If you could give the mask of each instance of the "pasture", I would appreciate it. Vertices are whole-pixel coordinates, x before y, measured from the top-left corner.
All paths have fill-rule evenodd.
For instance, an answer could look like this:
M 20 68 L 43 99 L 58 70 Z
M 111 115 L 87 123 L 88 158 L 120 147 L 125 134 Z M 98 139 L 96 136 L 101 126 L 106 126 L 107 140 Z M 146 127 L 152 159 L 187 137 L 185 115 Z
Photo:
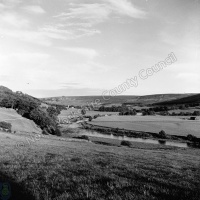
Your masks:
M 182 113 L 180 112 L 188 113 L 186 112 L 193 113 L 195 111 L 200 111 L 200 108 L 196 107 L 197 108 L 193 108 L 181 109 L 171 110 L 167 111 L 171 114 L 174 112 L 175 113 Z
M 12 131 L 23 132 L 24 132 L 33 133 L 31 132 L 40 133 L 41 131 L 41 129 L 32 121 L 28 119 L 24 118 L 20 115 L 13 109 L 0 108 L 0 121 L 4 121 L 12 124 Z
M 81 109 L 71 108 L 70 108 L 66 110 L 62 110 L 59 116 L 60 117 L 77 116 L 81 116 L 82 114 L 81 113 Z
M 95 115 L 99 115 L 97 114 L 102 115 L 118 115 L 119 112 L 108 112 L 94 111 L 88 111 L 87 110 L 86 115 L 89 115 L 93 117 Z
M 95 125 L 108 127 L 113 128 L 118 128 L 123 129 L 140 131 L 157 133 L 162 130 L 163 130 L 168 134 L 173 135 L 177 135 L 186 136 L 189 134 L 195 135 L 196 137 L 200 137 L 200 122 L 199 120 L 193 121 L 185 119 L 181 119 L 184 117 L 161 116 L 109 116 L 105 117 L 100 117 L 88 123 Z
M 118 144 L 114 145 L 96 144 L 90 142 L 79 140 L 61 138 L 53 136 L 47 136 L 39 138 L 30 144 L 26 140 L 26 134 L 22 135 L 5 133 L 0 133 L 0 158 L 1 162 L 0 175 L 1 180 L 7 181 L 11 184 L 12 198 L 16 200 L 22 199 L 37 200 L 53 200 L 57 199 L 78 200 L 102 200 L 106 199 L 121 200 L 178 200 L 197 200 L 200 196 L 200 173 L 199 169 L 200 163 L 200 149 L 168 147 L 158 145 L 137 143 L 132 143 L 132 147 L 123 147 Z M 16 145 L 20 143 L 24 143 L 24 145 Z
M 82 116 L 81 111 L 81 109 L 71 108 L 67 109 L 69 110 L 62 110 L 59 116 L 58 117 L 62 119 L 69 117 L 73 118 L 74 117 Z M 96 115 L 118 115 L 118 112 L 108 112 L 92 111 L 86 111 L 86 114 L 84 115 L 94 117 Z

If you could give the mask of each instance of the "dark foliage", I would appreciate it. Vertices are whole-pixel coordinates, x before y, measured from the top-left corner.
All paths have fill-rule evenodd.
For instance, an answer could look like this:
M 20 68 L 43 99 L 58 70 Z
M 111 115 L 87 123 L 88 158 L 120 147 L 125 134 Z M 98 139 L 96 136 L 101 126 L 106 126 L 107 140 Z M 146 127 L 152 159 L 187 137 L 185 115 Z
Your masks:
M 11 131 L 12 125 L 10 123 L 4 122 L 0 122 L 0 128 L 7 129 Z
M 80 135 L 82 136 L 75 137 L 73 138 L 80 139 L 81 139 L 89 141 L 89 137 L 85 135 Z
M 197 139 L 197 137 L 192 135 L 193 134 L 188 134 L 187 137 L 188 140 L 191 141 L 196 141 Z
M 166 139 L 167 137 L 167 136 L 164 130 L 161 130 L 159 133 L 159 137 L 163 139 Z
M 56 135 L 60 135 L 57 130 L 57 116 L 60 112 L 59 108 L 55 107 L 49 107 L 46 112 L 40 108 L 41 101 L 35 98 L 21 92 L 17 92 L 15 93 L 11 91 L 0 91 L 4 98 L 0 100 L 0 107 L 12 108 L 16 110 L 20 115 L 24 117 L 34 121 L 41 129 L 46 131 L 51 134 Z
M 131 142 L 123 140 L 121 143 L 122 146 L 126 146 L 130 147 L 131 146 Z

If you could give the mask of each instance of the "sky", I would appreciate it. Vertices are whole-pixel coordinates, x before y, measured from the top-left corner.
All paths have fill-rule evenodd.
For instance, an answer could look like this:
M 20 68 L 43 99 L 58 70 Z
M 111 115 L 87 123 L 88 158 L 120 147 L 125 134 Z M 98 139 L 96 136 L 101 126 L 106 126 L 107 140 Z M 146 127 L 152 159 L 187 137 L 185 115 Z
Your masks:
M 170 93 L 200 93 L 200 0 L 194 0 L 73 0 L 0 0 L 0 85 L 6 86 L 14 91 L 20 91 L 38 97 L 100 95 L 105 91 L 109 91 L 123 83 L 129 78 L 137 77 L 138 82 L 137 87 L 132 87 L 124 91 L 121 95 L 140 95 Z M 145 74 L 147 69 L 166 59 L 172 51 L 177 60 L 170 65 L 144 79 L 140 78 L 139 74 L 142 69 Z

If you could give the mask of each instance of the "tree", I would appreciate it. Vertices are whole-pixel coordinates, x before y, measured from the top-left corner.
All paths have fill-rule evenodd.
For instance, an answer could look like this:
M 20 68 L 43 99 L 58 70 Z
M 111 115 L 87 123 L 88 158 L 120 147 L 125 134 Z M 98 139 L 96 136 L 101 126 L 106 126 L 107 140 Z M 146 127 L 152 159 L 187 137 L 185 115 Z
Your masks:
M 194 111 L 192 115 L 195 116 L 200 116 L 200 111 Z
M 84 109 L 82 109 L 81 112 L 82 115 L 85 115 L 86 114 L 86 110 Z
M 57 117 L 60 113 L 61 112 L 57 109 L 51 106 L 47 108 L 47 111 L 50 117 Z
M 166 139 L 167 137 L 167 136 L 164 130 L 161 130 L 159 133 L 159 137 L 163 139 Z

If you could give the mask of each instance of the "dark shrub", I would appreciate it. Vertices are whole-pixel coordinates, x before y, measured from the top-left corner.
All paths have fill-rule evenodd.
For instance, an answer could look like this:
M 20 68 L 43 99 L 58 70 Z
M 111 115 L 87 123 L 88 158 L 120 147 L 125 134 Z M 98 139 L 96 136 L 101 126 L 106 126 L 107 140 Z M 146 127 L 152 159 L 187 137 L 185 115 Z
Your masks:
M 119 132 L 119 128 L 114 128 L 114 130 L 113 131 L 117 133 Z
M 187 137 L 188 140 L 191 141 L 196 141 L 197 139 L 198 138 L 192 135 L 193 134 L 188 134 Z
M 12 125 L 10 123 L 4 122 L 0 122 L 0 126 L 1 128 L 11 130 Z
M 60 129 L 56 128 L 55 133 L 56 136 L 62 136 L 62 131 L 61 133 Z
M 48 131 L 45 129 L 42 131 L 42 134 L 47 135 L 49 135 Z
M 79 139 L 88 140 L 89 142 L 89 137 L 85 135 L 80 135 L 82 136 L 75 137 L 73 138 Z
M 94 115 L 94 119 L 98 118 L 100 115 L 98 114 L 99 115 Z
M 90 115 L 89 117 L 89 121 L 92 121 L 92 117 Z
M 126 146 L 130 147 L 131 146 L 131 142 L 123 140 L 122 142 L 121 140 L 121 144 L 122 146 Z
M 159 137 L 163 139 L 166 139 L 167 137 L 166 133 L 164 132 L 166 131 L 161 130 L 159 133 Z

